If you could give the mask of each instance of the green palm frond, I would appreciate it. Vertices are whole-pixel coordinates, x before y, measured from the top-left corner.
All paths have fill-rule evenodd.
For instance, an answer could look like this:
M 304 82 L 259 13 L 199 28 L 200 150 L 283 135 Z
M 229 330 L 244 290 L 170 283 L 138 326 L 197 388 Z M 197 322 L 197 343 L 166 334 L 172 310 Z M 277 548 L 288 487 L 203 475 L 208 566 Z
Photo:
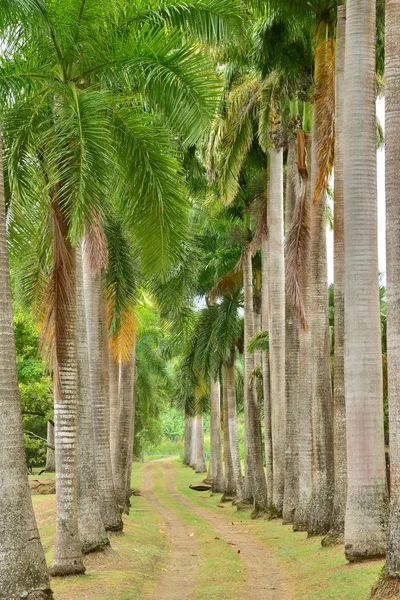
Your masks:
M 269 331 L 261 331 L 256 334 L 249 340 L 247 348 L 248 352 L 253 353 L 257 351 L 269 352 Z

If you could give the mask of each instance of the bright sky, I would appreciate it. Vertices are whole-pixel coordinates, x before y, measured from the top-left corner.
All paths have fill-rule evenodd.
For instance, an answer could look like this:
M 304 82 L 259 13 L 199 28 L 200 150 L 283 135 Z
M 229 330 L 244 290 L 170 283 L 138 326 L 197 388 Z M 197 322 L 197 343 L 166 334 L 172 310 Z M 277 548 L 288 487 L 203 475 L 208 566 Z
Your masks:
M 385 148 L 377 152 L 377 179 L 378 201 L 378 248 L 379 270 L 383 275 L 382 283 L 386 282 L 386 261 L 385 238 Z M 328 279 L 329 283 L 333 283 L 333 232 L 327 230 L 327 237 L 328 263 Z M 377 99 L 377 115 L 384 129 L 385 122 L 385 104 L 384 99 Z

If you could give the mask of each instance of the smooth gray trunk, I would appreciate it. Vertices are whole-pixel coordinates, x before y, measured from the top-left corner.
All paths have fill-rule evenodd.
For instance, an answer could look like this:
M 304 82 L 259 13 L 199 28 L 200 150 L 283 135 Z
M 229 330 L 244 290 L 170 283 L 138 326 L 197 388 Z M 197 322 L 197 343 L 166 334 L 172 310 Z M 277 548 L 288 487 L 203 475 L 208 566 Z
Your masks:
M 306 331 L 299 329 L 300 366 L 299 387 L 299 491 L 298 502 L 295 513 L 293 527 L 297 531 L 307 531 L 309 523 L 312 491 L 312 435 L 311 412 L 311 332 L 309 327 Z M 309 320 L 310 312 L 310 289 L 308 264 L 300 271 L 300 283 L 306 316 Z M 311 135 L 306 133 L 305 138 L 307 158 L 308 180 L 306 194 L 306 201 L 309 212 L 311 204 L 311 184 L 310 180 L 311 168 Z
M 387 490 L 384 447 L 382 361 L 378 272 L 377 229 L 377 187 L 375 61 L 376 0 L 348 0 L 346 21 L 344 127 L 344 200 L 345 278 L 345 383 L 347 435 L 347 455 L 352 458 L 347 462 L 348 488 L 345 521 L 345 552 L 350 561 L 385 555 L 387 508 Z
M 195 463 L 194 468 L 196 473 L 203 473 L 207 472 L 204 449 L 204 439 L 203 420 L 203 416 L 197 416 L 196 437 L 196 441 L 195 448 L 196 446 L 195 459 Z
M 299 351 L 299 323 L 291 298 L 286 295 L 285 322 L 285 385 L 286 407 L 285 463 L 284 497 L 282 515 L 284 523 L 292 523 L 298 502 L 298 488 L 299 484 L 298 457 L 299 452 L 298 443 L 299 423 L 298 419 L 299 407 L 299 376 L 300 372 Z M 296 143 L 293 139 L 289 144 L 286 189 L 285 217 L 286 231 L 290 227 L 299 191 L 298 184 L 299 177 L 296 165 Z
M 262 352 L 263 383 L 264 415 L 264 441 L 266 469 L 267 497 L 268 506 L 271 507 L 273 503 L 273 497 L 272 493 L 273 487 L 273 458 L 272 435 L 271 410 L 270 370 L 269 352 Z M 261 310 L 262 322 L 262 330 L 269 331 L 269 291 L 268 242 L 267 235 L 263 235 L 261 252 L 262 256 L 262 306 Z
M 79 539 L 84 553 L 102 549 L 110 544 L 105 529 L 101 514 L 97 476 L 96 472 L 94 439 L 92 409 L 90 387 L 89 360 L 87 336 L 84 291 L 81 248 L 77 246 L 77 288 L 76 292 L 77 304 L 77 322 L 78 340 L 77 345 L 78 367 L 78 406 L 77 449 L 78 456 L 77 465 L 77 488 L 78 522 Z
M 236 391 L 235 368 L 235 353 L 233 350 L 231 358 L 224 366 L 224 384 L 226 388 L 229 436 L 230 448 L 233 474 L 235 483 L 236 496 L 243 499 L 244 489 L 244 482 L 242 472 L 238 437 L 237 422 Z
M 400 172 L 399 167 L 400 145 L 400 55 L 399 47 L 400 33 L 400 2 L 392 0 L 386 0 L 386 23 L 385 88 L 386 112 L 385 129 L 386 191 L 386 233 L 387 255 L 387 334 L 388 356 L 388 388 L 390 435 L 390 461 L 391 465 L 390 490 L 390 508 L 385 571 L 389 576 L 400 578 L 400 292 Z
M 114 462 L 115 468 L 113 475 L 116 495 L 119 505 L 125 513 L 129 513 L 130 501 L 130 474 L 132 463 L 132 457 L 134 418 L 135 407 L 134 398 L 135 360 L 135 350 L 132 349 L 131 359 L 127 362 L 121 361 L 120 366 L 118 410 L 118 420 Z
M 224 474 L 225 478 L 224 483 L 224 493 L 222 499 L 227 501 L 235 499 L 236 494 L 236 488 L 232 457 L 232 447 L 230 438 L 229 423 L 229 407 L 228 392 L 229 386 L 227 385 L 226 374 L 226 370 L 224 367 L 223 372 L 223 380 L 222 384 L 223 390 L 223 423 L 224 445 Z
M 334 497 L 330 533 L 336 535 L 344 535 L 344 526 L 347 490 L 346 415 L 344 381 L 344 206 L 343 183 L 343 133 L 344 83 L 345 36 L 346 18 L 346 6 L 338 6 L 336 52 L 336 76 L 335 155 L 334 200 L 334 394 L 333 398 L 334 414 Z
M 109 428 L 109 410 L 107 403 L 105 388 L 103 329 L 102 296 L 101 273 L 92 274 L 86 244 L 83 244 L 83 267 L 89 354 L 90 381 L 92 404 L 95 448 L 96 446 L 96 465 L 100 495 L 102 517 L 106 530 L 121 530 L 123 526 L 120 509 L 117 500 L 114 487 L 111 463 Z
M 211 380 L 210 398 L 211 408 L 210 406 L 211 418 L 211 451 L 209 476 L 211 476 L 212 488 L 213 493 L 223 493 L 224 489 L 224 479 L 221 442 L 221 425 L 220 402 L 220 384 L 219 380 Z
M 108 353 L 109 366 L 108 370 L 109 376 L 109 389 L 110 421 L 110 450 L 112 466 L 112 471 L 114 474 L 115 468 L 114 460 L 117 436 L 118 420 L 118 406 L 119 384 L 119 371 L 120 371 L 118 362 L 114 360 L 114 359 L 110 350 Z
M 193 417 L 189 416 L 190 415 L 185 415 L 185 422 L 184 445 L 184 452 L 183 463 L 188 466 L 190 465 L 191 442 L 192 438 L 192 431 Z
M 268 212 L 269 240 L 269 271 L 271 275 L 269 282 L 270 317 L 269 322 L 270 372 L 271 414 L 273 453 L 273 504 L 278 513 L 282 513 L 284 492 L 285 456 L 285 313 L 285 290 L 283 200 L 283 149 L 270 149 L 270 174 Z

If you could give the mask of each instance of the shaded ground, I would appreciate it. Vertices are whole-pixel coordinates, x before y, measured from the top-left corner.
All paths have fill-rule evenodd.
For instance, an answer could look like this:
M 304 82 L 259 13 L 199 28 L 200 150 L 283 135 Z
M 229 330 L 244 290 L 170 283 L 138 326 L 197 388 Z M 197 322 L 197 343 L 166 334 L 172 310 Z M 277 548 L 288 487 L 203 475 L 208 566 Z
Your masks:
M 183 466 L 177 458 L 145 464 L 135 464 L 133 468 L 132 487 L 141 489 L 143 496 L 133 496 L 131 515 L 125 518 L 125 534 L 111 538 L 112 552 L 85 557 L 87 573 L 83 576 L 52 580 L 56 600 L 244 600 L 368 600 L 370 588 L 376 582 L 383 562 L 371 562 L 349 566 L 344 558 L 342 547 L 321 549 L 320 538 L 307 539 L 304 533 L 293 533 L 290 526 L 283 526 L 281 521 L 252 521 L 247 513 L 237 513 L 236 508 L 228 504 L 220 505 L 220 497 L 210 497 L 210 492 L 197 492 L 189 489 L 189 484 L 199 483 L 204 477 Z M 55 495 L 32 495 L 47 560 L 50 563 L 55 532 Z

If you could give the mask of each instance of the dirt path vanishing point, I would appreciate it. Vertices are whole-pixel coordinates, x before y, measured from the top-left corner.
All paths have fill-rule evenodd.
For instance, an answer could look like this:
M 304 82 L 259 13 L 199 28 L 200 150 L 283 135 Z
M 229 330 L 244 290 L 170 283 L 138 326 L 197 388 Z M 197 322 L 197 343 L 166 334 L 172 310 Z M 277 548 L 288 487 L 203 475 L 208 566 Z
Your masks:
M 167 570 L 160 583 L 148 600 L 197 600 L 191 595 L 198 579 L 196 571 L 198 563 L 199 548 L 194 539 L 188 537 L 188 529 L 185 523 L 172 511 L 163 506 L 151 488 L 152 472 L 163 470 L 164 474 L 163 482 L 169 495 L 178 503 L 209 524 L 218 537 L 240 551 L 239 556 L 243 563 L 244 580 L 241 596 L 253 600 L 291 600 L 292 596 L 289 585 L 274 559 L 254 537 L 224 517 L 216 514 L 211 510 L 197 506 L 177 491 L 174 476 L 174 467 L 170 460 L 150 462 L 145 469 L 145 484 L 143 492 L 151 504 L 159 511 L 165 522 L 167 536 L 173 539 Z M 231 599 L 228 589 L 225 594 L 217 598 Z

